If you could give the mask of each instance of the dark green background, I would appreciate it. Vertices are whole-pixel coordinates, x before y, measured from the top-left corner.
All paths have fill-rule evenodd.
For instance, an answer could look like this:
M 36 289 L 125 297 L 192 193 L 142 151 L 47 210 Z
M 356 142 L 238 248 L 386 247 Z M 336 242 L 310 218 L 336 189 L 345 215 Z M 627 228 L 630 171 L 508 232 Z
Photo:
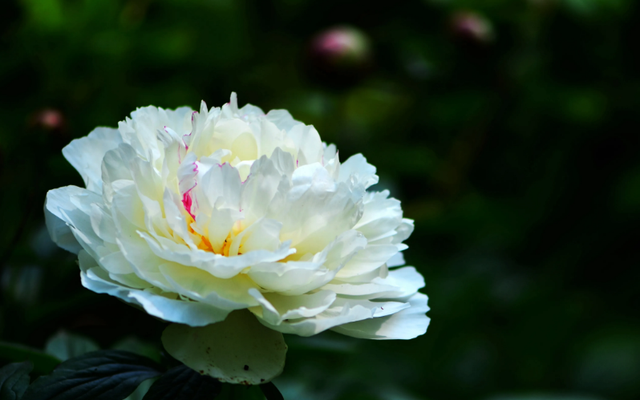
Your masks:
M 509 399 L 538 394 L 540 399 L 584 397 L 629 400 L 640 398 L 640 275 L 638 246 L 640 214 L 639 72 L 640 4 L 631 0 L 406 0 L 391 2 L 320 0 L 26 0 L 1 2 L 0 11 L 0 266 L 1 270 L 0 339 L 42 348 L 47 338 L 61 328 L 90 337 L 106 348 L 131 333 L 156 345 L 163 324 L 107 296 L 97 295 L 81 288 L 74 256 L 57 249 L 47 238 L 42 210 L 46 190 L 71 184 L 82 185 L 81 179 L 61 155 L 61 147 L 97 126 L 114 126 L 137 107 L 151 104 L 168 108 L 186 105 L 196 108 L 202 98 L 211 106 L 221 106 L 235 90 L 241 105 L 247 102 L 269 109 L 286 107 L 296 119 L 315 125 L 325 141 L 337 143 L 342 159 L 361 151 L 378 169 L 382 187 L 390 189 L 417 226 L 404 257 L 425 275 L 433 320 L 426 335 L 409 342 L 365 342 L 328 334 L 307 340 L 291 340 L 287 368 L 277 384 L 289 399 Z M 321 70 L 308 57 L 310 40 L 319 32 L 342 23 L 361 29 L 372 40 L 372 63 L 363 71 Z M 462 39 L 450 22 L 454 12 L 470 8 L 484 15 L 493 26 L 494 40 L 481 43 Z M 49 107 L 61 111 L 66 123 L 52 130 L 37 123 L 37 112 Z

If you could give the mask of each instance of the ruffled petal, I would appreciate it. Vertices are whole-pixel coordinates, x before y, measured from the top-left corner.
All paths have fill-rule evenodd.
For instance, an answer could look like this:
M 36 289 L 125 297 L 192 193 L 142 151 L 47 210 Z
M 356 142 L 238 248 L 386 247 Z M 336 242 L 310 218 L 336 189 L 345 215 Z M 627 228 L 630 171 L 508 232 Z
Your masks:
M 156 290 L 140 290 L 126 287 L 110 279 L 107 275 L 86 252 L 82 251 L 78 254 L 81 271 L 81 279 L 83 286 L 97 293 L 104 293 L 121 299 L 126 302 L 142 308 L 149 314 L 167 321 L 186 324 L 193 326 L 202 326 L 224 320 L 229 311 L 218 309 L 203 303 L 185 301 L 173 295 Z
M 275 293 L 261 293 L 255 289 L 251 289 L 249 293 L 259 302 L 261 307 L 253 307 L 248 309 L 258 317 L 270 324 L 277 325 L 288 319 L 308 318 L 319 314 L 329 308 L 336 298 L 336 294 L 328 290 L 319 291 L 315 293 L 296 296 L 285 296 Z
M 425 314 L 429 309 L 427 303 L 428 297 L 421 293 L 417 293 L 409 299 L 407 308 L 396 313 L 385 317 L 369 319 L 337 326 L 331 330 L 349 336 L 359 338 L 383 340 L 394 339 L 412 339 L 425 333 L 428 327 L 430 320 Z
M 302 336 L 311 336 L 343 324 L 368 319 L 389 316 L 409 307 L 409 303 L 386 301 L 388 302 L 375 302 L 364 300 L 348 299 L 337 297 L 330 307 L 321 313 L 311 318 L 285 321 L 278 325 L 271 324 L 261 318 L 260 322 L 272 329 L 285 333 L 290 333 Z
M 102 188 L 101 169 L 101 162 L 107 152 L 117 147 L 122 141 L 120 134 L 116 129 L 100 127 L 93 130 L 88 136 L 73 140 L 70 144 L 63 148 L 62 152 L 65 157 L 74 168 L 79 172 L 83 179 L 87 189 L 96 193 L 101 193 Z

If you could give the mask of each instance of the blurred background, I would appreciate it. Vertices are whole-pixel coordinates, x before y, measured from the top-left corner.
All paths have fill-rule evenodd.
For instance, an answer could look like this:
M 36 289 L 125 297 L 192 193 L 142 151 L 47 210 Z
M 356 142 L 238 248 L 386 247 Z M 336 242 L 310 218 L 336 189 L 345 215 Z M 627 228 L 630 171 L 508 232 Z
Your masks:
M 387 188 L 402 201 L 406 217 L 416 220 L 405 259 L 425 276 L 433 320 L 426 335 L 411 341 L 378 342 L 355 340 L 330 333 L 307 339 L 286 337 L 290 346 L 285 373 L 275 382 L 287 399 L 629 399 L 640 399 L 640 231 L 640 143 L 638 121 L 640 106 L 640 4 L 632 0 L 408 0 L 392 2 L 322 0 L 9 0 L 0 5 L 0 221 L 0 339 L 41 349 L 51 345 L 51 335 L 80 335 L 94 347 L 136 348 L 158 353 L 162 323 L 114 299 L 82 289 L 74 256 L 58 249 L 47 237 L 42 210 L 46 190 L 72 184 L 82 186 L 80 177 L 61 155 L 62 146 L 100 126 L 113 126 L 138 106 L 197 107 L 203 98 L 210 107 L 225 104 L 234 90 L 241 103 L 289 110 L 296 119 L 315 125 L 324 140 L 338 145 L 342 159 L 361 152 L 377 167 L 381 180 L 376 189 Z

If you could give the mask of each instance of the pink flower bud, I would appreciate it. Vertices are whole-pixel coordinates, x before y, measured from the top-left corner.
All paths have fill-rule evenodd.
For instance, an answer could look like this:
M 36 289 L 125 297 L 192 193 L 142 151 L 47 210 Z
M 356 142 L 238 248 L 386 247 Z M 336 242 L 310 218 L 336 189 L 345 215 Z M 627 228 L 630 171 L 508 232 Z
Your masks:
M 330 65 L 349 67 L 358 67 L 367 62 L 370 56 L 370 44 L 368 39 L 363 32 L 355 28 L 346 26 L 334 27 L 320 33 L 312 40 L 311 47 L 311 51 L 320 61 Z
M 66 127 L 66 122 L 63 114 L 59 110 L 48 108 L 46 108 L 41 110 L 34 113 L 31 119 L 30 125 L 39 128 L 43 129 L 47 131 L 58 132 L 64 131 Z
M 454 13 L 451 19 L 450 29 L 455 37 L 463 43 L 475 45 L 484 45 L 493 41 L 494 37 L 493 27 L 490 20 L 481 15 L 472 11 L 459 11 Z

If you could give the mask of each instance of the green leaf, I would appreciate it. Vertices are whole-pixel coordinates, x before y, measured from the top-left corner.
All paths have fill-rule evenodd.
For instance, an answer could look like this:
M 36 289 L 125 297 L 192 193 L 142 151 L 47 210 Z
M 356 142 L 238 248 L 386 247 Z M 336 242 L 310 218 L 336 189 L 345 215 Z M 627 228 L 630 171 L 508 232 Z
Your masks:
M 162 341 L 165 348 L 170 355 L 202 374 L 207 374 L 224 382 L 254 385 L 265 383 L 279 375 L 283 370 L 287 348 L 281 333 L 265 327 L 248 311 L 234 311 L 223 321 L 203 327 L 193 327 L 177 324 L 170 324 L 163 333 Z
M 216 398 L 220 392 L 222 384 L 212 377 L 199 374 L 183 364 L 168 371 L 157 380 L 152 386 L 143 400 L 206 400 Z
M 274 382 L 270 382 L 266 383 L 259 386 L 265 396 L 267 400 L 284 400 L 284 397 L 273 383 Z
M 112 349 L 128 351 L 142 356 L 147 357 L 157 362 L 160 362 L 162 358 L 160 350 L 155 345 L 146 342 L 139 339 L 134 336 L 128 336 L 117 342 L 111 346 Z
M 99 350 L 99 346 L 92 340 L 83 336 L 69 333 L 64 331 L 60 331 L 48 340 L 45 346 L 45 352 L 61 360 L 65 361 L 70 358 L 76 357 L 93 351 Z
M 45 353 L 39 350 L 18 344 L 5 342 L 0 342 L 0 359 L 13 362 L 31 361 L 34 366 L 33 370 L 38 374 L 46 374 L 51 372 L 61 361 L 55 357 Z
M 23 400 L 121 400 L 129 395 L 144 381 L 160 374 L 162 367 L 148 358 L 142 357 L 132 353 L 116 350 L 100 350 L 67 360 L 58 366 L 51 375 L 40 377 L 30 386 L 25 395 Z
M 141 383 L 135 391 L 128 396 L 125 400 L 143 400 L 144 397 L 149 390 L 152 385 L 155 381 L 155 378 L 152 378 Z
M 27 389 L 30 381 L 29 373 L 33 368 L 33 364 L 27 360 L 26 362 L 9 364 L 1 368 L 0 369 L 0 400 L 20 400 Z

